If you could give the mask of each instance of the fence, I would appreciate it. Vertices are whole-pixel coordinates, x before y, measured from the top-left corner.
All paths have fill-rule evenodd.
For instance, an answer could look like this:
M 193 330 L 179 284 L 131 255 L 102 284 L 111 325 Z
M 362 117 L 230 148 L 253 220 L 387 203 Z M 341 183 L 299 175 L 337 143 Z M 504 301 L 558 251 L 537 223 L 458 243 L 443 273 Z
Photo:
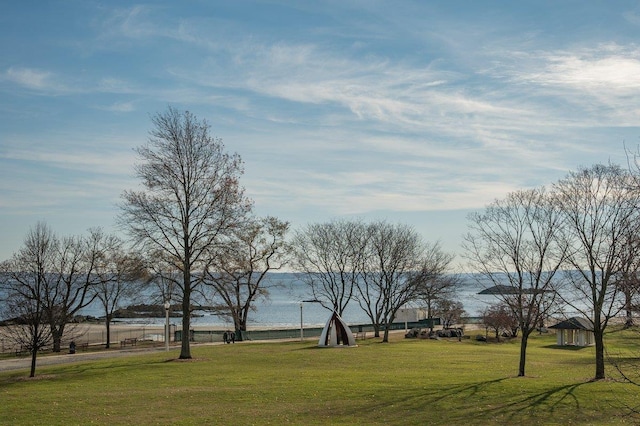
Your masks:
M 84 324 L 68 324 L 61 342 L 61 347 L 62 351 L 66 351 L 73 340 L 78 348 L 84 348 L 92 346 L 102 346 L 106 344 L 106 326 L 95 324 Z M 112 347 L 119 347 L 121 342 L 126 339 L 130 340 L 143 341 L 164 342 L 164 327 L 152 326 L 134 326 L 112 325 L 110 333 L 110 343 Z M 8 326 L 0 327 L 0 353 L 21 353 L 25 350 L 11 336 Z
M 236 340 L 263 340 L 286 339 L 298 339 L 301 337 L 301 328 L 289 328 L 287 329 L 279 329 L 251 330 L 242 332 L 241 338 L 237 337 Z M 190 330 L 190 341 L 195 342 L 207 343 L 212 342 L 223 342 L 223 330 Z M 432 326 L 440 325 L 440 318 L 436 318 L 410 322 L 395 322 L 390 325 L 390 330 L 400 330 L 406 328 L 428 328 Z M 374 330 L 374 326 L 370 324 L 350 325 L 351 332 L 359 336 L 364 336 L 369 332 L 372 337 Z M 320 337 L 323 328 L 303 328 L 302 335 L 305 338 Z M 182 341 L 182 330 L 177 330 L 174 335 L 175 341 Z
M 77 347 L 101 346 L 106 344 L 106 326 L 98 324 L 84 324 L 69 324 L 65 330 L 65 334 L 62 340 L 62 350 L 66 351 L 71 341 L 75 342 Z M 140 342 L 164 342 L 164 326 L 139 326 L 112 324 L 110 334 L 110 342 L 112 347 L 119 347 L 121 342 L 133 340 Z M 300 328 L 250 330 L 242 333 L 242 340 L 298 339 L 301 337 Z M 190 341 L 198 343 L 222 342 L 224 330 L 190 330 Z M 22 348 L 14 343 L 4 327 L 0 327 L 0 353 L 10 353 L 23 352 Z M 430 319 L 412 322 L 398 322 L 391 324 L 390 330 L 398 330 L 407 328 L 425 328 L 430 327 Z M 374 327 L 370 324 L 350 325 L 351 331 L 360 338 L 367 335 L 373 335 Z M 319 338 L 323 328 L 303 328 L 303 338 Z M 170 332 L 170 341 L 182 341 L 182 330 L 176 330 L 176 326 L 172 324 Z M 432 320 L 434 325 L 440 325 L 439 318 Z

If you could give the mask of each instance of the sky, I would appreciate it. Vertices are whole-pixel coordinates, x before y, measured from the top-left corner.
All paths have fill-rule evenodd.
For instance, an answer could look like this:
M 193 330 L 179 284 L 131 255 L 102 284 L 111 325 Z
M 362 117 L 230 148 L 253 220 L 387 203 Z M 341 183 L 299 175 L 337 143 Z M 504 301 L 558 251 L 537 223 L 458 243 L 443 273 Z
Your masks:
M 640 140 L 640 4 L 635 1 L 329 1 L 115 1 L 69 0 L 55 2 L 27 0 L 0 4 L 0 261 L 19 250 L 29 229 L 43 220 L 59 235 L 78 235 L 95 226 L 125 236 L 115 225 L 123 191 L 137 188 L 135 148 L 147 142 L 152 116 L 172 106 L 210 122 L 212 135 L 222 139 L 227 151 L 241 154 L 246 169 L 241 181 L 259 216 L 271 215 L 290 222 L 293 229 L 338 218 L 381 219 L 412 226 L 428 241 L 439 241 L 445 251 L 461 256 L 462 235 L 467 231 L 468 215 L 513 191 L 551 184 L 581 166 L 610 162 L 627 164 L 626 149 L 636 150 Z

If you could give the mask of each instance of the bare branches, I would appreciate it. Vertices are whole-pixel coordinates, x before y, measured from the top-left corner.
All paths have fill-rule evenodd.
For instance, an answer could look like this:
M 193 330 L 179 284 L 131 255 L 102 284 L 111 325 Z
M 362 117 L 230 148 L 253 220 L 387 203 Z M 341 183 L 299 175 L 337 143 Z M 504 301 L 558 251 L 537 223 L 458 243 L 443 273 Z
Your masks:
M 522 340 L 519 369 L 519 375 L 524 376 L 525 372 L 527 339 L 534 329 L 547 318 L 554 304 L 556 274 L 563 264 L 567 253 L 566 243 L 559 236 L 562 219 L 561 213 L 543 188 L 538 190 L 519 191 L 508 194 L 504 200 L 497 200 L 488 206 L 482 214 L 478 213 L 470 215 L 469 232 L 465 237 L 463 247 L 474 271 L 479 273 L 478 277 L 495 286 L 506 286 L 510 290 L 495 293 L 502 302 L 501 306 L 510 310 L 522 332 Z
M 640 222 L 637 209 L 640 205 L 640 193 L 631 175 L 619 167 L 612 165 L 596 165 L 590 168 L 583 168 L 569 175 L 554 186 L 555 195 L 554 200 L 563 213 L 562 235 L 569 247 L 567 262 L 573 271 L 565 276 L 573 291 L 579 298 L 580 304 L 572 300 L 565 301 L 576 309 L 584 311 L 585 316 L 593 323 L 596 348 L 596 379 L 605 378 L 604 349 L 603 335 L 610 319 L 622 309 L 623 305 L 619 303 L 618 298 L 624 276 L 629 274 L 629 262 L 638 256 L 638 252 L 629 236 L 637 236 L 640 232 Z
M 26 349 L 31 353 L 31 361 L 30 378 L 35 376 L 37 354 L 40 349 L 50 343 L 52 339 L 51 330 L 46 323 L 46 307 L 43 302 L 46 298 L 51 277 L 51 272 L 56 264 L 56 259 L 58 240 L 48 226 L 43 223 L 38 223 L 28 234 L 25 240 L 23 248 L 8 261 L 2 264 L 2 273 L 5 278 L 4 285 L 7 296 L 4 305 L 4 314 L 14 319 L 14 326 L 9 328 L 9 336 L 17 345 Z
M 230 317 L 234 323 L 236 335 L 239 341 L 243 339 L 243 332 L 247 331 L 248 314 L 253 308 L 253 303 L 261 297 L 268 297 L 268 287 L 265 279 L 269 271 L 282 269 L 287 263 L 289 247 L 284 238 L 289 228 L 289 224 L 271 216 L 261 219 L 255 218 L 248 220 L 242 227 L 236 228 L 225 245 L 223 253 L 213 259 L 205 272 L 205 283 L 213 290 L 211 298 L 219 303 L 218 314 L 222 316 Z
M 367 236 L 366 225 L 360 221 L 341 221 L 336 220 L 329 222 L 309 225 L 304 229 L 296 233 L 293 244 L 295 251 L 295 268 L 302 272 L 302 278 L 310 287 L 313 299 L 319 301 L 326 308 L 334 311 L 341 315 L 353 296 L 356 285 L 361 275 L 367 243 Z
M 123 195 L 122 213 L 119 219 L 138 247 L 160 263 L 172 266 L 167 272 L 172 275 L 175 270 L 182 272 L 182 278 L 178 281 L 181 292 L 183 316 L 183 329 L 188 330 L 190 326 L 190 308 L 191 294 L 202 281 L 202 274 L 192 274 L 196 270 L 203 271 L 218 254 L 221 244 L 242 222 L 251 208 L 251 203 L 246 197 L 238 181 L 243 172 L 243 164 L 238 154 L 226 154 L 221 140 L 210 136 L 208 122 L 198 119 L 188 111 L 181 112 L 171 107 L 165 112 L 152 117 L 152 127 L 147 145 L 138 148 L 137 152 L 141 160 L 136 166 L 136 172 L 145 189 L 141 191 L 126 191 Z M 191 358 L 188 338 L 182 340 L 181 358 Z M 162 268 L 156 268 L 157 272 L 163 273 Z
M 596 379 L 604 378 L 603 333 L 608 323 L 624 306 L 619 299 L 619 293 L 633 283 L 639 257 L 637 236 L 640 232 L 638 209 L 640 205 L 640 192 L 635 180 L 629 173 L 614 165 L 595 165 L 590 168 L 582 168 L 556 183 L 548 194 L 543 189 L 516 192 L 508 195 L 506 199 L 496 201 L 486 208 L 484 214 L 470 215 L 470 232 L 465 239 L 465 248 L 473 268 L 495 285 L 508 284 L 509 291 L 497 294 L 513 312 L 523 333 L 520 374 L 524 374 L 524 356 L 527 335 L 545 318 L 552 304 L 551 295 L 563 295 L 563 302 L 581 313 L 593 323 L 596 348 Z M 559 294 L 554 291 L 558 286 L 556 282 L 567 282 L 569 287 Z M 626 306 L 632 296 L 629 292 Z M 557 273 L 563 268 L 562 277 Z

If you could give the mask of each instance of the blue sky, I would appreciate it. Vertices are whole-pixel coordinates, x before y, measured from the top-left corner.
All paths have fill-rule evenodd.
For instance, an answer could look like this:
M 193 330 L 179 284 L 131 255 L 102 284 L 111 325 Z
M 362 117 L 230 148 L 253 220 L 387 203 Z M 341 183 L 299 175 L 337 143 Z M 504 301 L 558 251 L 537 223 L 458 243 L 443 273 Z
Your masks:
M 579 166 L 603 162 L 626 163 L 624 146 L 636 148 L 640 138 L 640 5 L 634 1 L 443 1 L 152 1 L 145 3 L 75 0 L 1 2 L 0 13 L 0 261 L 19 249 L 30 227 L 44 220 L 60 235 L 79 234 L 97 225 L 112 233 L 122 192 L 139 185 L 133 174 L 134 147 L 146 143 L 152 115 L 172 105 L 208 120 L 215 136 L 222 138 L 228 151 L 240 153 L 245 162 L 244 185 L 259 215 L 275 215 L 297 227 L 338 217 L 383 218 L 412 225 L 428 240 L 440 240 L 446 250 L 457 253 L 469 213 L 514 190 L 550 184 Z

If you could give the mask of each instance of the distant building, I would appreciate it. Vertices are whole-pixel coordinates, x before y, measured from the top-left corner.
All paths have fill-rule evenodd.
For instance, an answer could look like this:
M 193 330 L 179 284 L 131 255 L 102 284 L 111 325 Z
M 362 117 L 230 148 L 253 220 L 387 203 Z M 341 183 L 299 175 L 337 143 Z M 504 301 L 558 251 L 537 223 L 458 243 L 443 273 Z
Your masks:
M 588 319 L 579 317 L 573 317 L 549 327 L 551 329 L 555 329 L 557 337 L 557 345 L 562 346 L 567 346 L 571 345 L 576 346 L 587 346 L 592 345 L 594 341 L 593 330 L 593 325 Z
M 400 308 L 396 314 L 395 318 L 395 322 L 417 322 L 423 320 L 427 318 L 427 314 L 426 309 L 418 308 Z

